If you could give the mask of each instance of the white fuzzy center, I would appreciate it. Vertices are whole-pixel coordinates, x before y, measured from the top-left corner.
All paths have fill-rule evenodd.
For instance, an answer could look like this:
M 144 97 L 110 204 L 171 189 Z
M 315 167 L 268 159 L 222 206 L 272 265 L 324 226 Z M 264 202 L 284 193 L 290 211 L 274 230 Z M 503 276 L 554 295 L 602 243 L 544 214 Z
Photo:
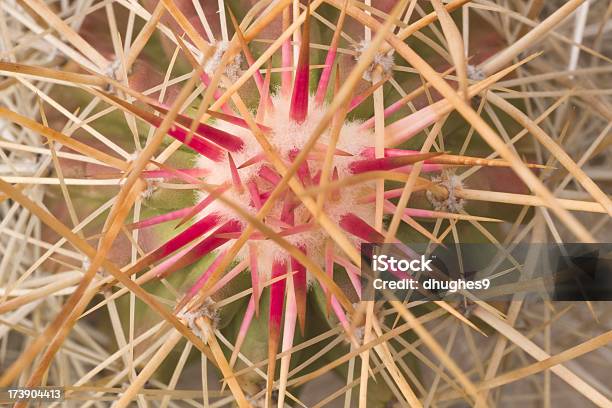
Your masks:
M 326 106 L 316 108 L 312 97 L 309 102 L 309 111 L 306 119 L 301 125 L 289 119 L 289 110 L 290 102 L 279 96 L 274 96 L 273 101 L 275 107 L 273 113 L 268 111 L 263 124 L 272 130 L 265 134 L 288 168 L 292 161 L 291 154 L 302 150 L 327 110 Z M 372 183 L 360 184 L 344 187 L 332 198 L 330 193 L 325 201 L 323 209 L 326 215 L 335 223 L 339 223 L 343 216 L 349 212 L 358 216 L 368 223 L 373 223 L 374 207 L 371 203 L 361 203 L 359 199 L 371 191 Z M 337 148 L 354 156 L 334 156 L 333 165 L 337 170 L 339 180 L 352 176 L 348 166 L 354 161 L 364 159 L 360 155 L 364 148 L 373 146 L 373 133 L 359 128 L 360 123 L 346 121 L 342 126 L 338 140 Z M 291 243 L 305 248 L 309 257 L 323 266 L 325 242 L 329 235 L 322 229 L 316 226 L 316 229 L 285 236 L 285 239 Z M 245 145 L 241 151 L 232 154 L 234 162 L 239 166 L 262 153 L 262 149 L 250 130 L 218 120 L 214 126 L 242 138 Z M 273 260 L 289 260 L 288 254 L 271 240 L 254 240 L 259 262 L 259 270 L 263 277 L 268 277 Z M 246 186 L 248 182 L 254 181 L 260 193 L 270 193 L 276 186 L 260 176 L 260 171 L 264 165 L 276 173 L 276 169 L 265 158 L 255 164 L 238 170 L 242 183 Z M 220 162 L 213 162 L 205 158 L 200 158 L 198 167 L 210 169 L 210 174 L 206 179 L 207 183 L 220 185 L 226 183 L 232 184 L 232 180 L 228 158 Z M 241 192 L 234 187 L 223 194 L 234 202 L 240 204 L 245 210 L 254 215 L 257 211 L 246 188 Z M 209 206 L 201 217 L 213 212 L 242 221 L 241 217 L 218 200 Z M 283 229 L 275 222 L 281 219 L 283 200 L 279 200 L 264 222 L 278 233 Z M 312 213 L 301 203 L 294 209 L 294 225 L 298 226 L 307 223 L 312 223 Z M 323 151 L 319 157 L 307 160 L 310 173 L 313 179 L 322 168 Z M 327 147 L 330 137 L 330 128 L 321 135 L 318 142 Z M 249 255 L 246 248 L 237 258 L 241 259 Z M 351 236 L 356 246 L 360 241 Z

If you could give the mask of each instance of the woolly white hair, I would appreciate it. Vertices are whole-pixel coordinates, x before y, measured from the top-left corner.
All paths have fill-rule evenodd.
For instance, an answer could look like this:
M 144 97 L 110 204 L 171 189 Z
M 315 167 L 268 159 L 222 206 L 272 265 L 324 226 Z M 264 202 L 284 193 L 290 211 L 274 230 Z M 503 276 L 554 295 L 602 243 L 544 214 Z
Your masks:
M 214 44 L 215 48 L 214 55 L 205 62 L 203 69 L 207 75 L 212 76 L 218 67 L 224 54 L 229 48 L 229 41 L 218 41 Z M 242 55 L 238 53 L 228 63 L 225 68 L 225 74 L 230 81 L 233 82 L 237 80 L 242 72 L 241 68 L 242 60 Z
M 433 192 L 429 190 L 426 193 L 427 198 L 436 210 L 447 211 L 457 213 L 461 212 L 466 201 L 456 195 L 456 190 L 462 188 L 463 184 L 460 178 L 452 173 L 445 170 L 439 177 L 432 178 L 432 181 L 439 184 L 447 189 L 449 195 L 445 198 L 438 198 Z
M 146 187 L 141 193 L 141 197 L 146 200 L 147 199 L 151 198 L 152 196 L 158 188 L 160 183 L 161 183 L 165 180 L 162 178 L 148 178 L 150 179 L 146 179 Z
M 383 53 L 379 52 L 376 53 L 372 62 L 369 66 L 364 72 L 362 78 L 368 81 L 372 81 L 372 75 L 374 71 L 377 67 L 380 67 L 383 76 L 384 76 L 390 73 L 393 67 L 394 58 L 391 50 L 387 53 Z M 356 62 L 360 60 L 364 51 L 370 46 L 370 41 L 362 40 L 355 47 L 357 54 L 355 57 Z
M 486 79 L 486 75 L 484 71 L 476 66 L 474 65 L 468 64 L 467 67 L 467 72 L 468 78 L 469 78 L 476 81 L 481 81 L 485 79 Z
M 191 311 L 183 310 L 178 315 L 179 319 L 184 319 L 187 326 L 206 344 L 212 333 L 217 327 L 219 320 L 219 315 L 214 302 L 211 298 L 207 297 L 205 300 L 203 305 L 196 311 Z M 202 331 L 195 321 L 201 317 L 205 317 L 209 319 L 210 327 L 208 325 L 204 326 Z
M 267 138 L 283 160 L 290 163 L 289 153 L 296 149 L 301 150 L 307 142 L 327 110 L 327 106 L 316 107 L 312 95 L 309 100 L 309 111 L 306 119 L 301 125 L 289 119 L 290 102 L 279 95 L 273 96 L 274 110 L 268 113 L 263 124 L 271 128 Z M 340 179 L 351 175 L 349 168 L 350 163 L 360 159 L 359 154 L 366 148 L 374 145 L 374 136 L 370 131 L 359 129 L 360 122 L 345 121 L 340 131 L 337 148 L 355 156 L 334 156 L 334 163 Z M 338 200 L 327 200 L 324 204 L 323 211 L 334 222 L 338 224 L 344 215 L 351 212 L 358 216 L 368 223 L 372 223 L 374 218 L 374 208 L 372 204 L 358 202 L 360 198 L 373 187 L 372 182 L 343 188 Z M 292 244 L 304 247 L 309 257 L 323 265 L 325 241 L 328 236 L 324 230 L 319 228 L 287 236 L 284 238 Z M 223 121 L 218 121 L 214 126 L 239 137 L 245 142 L 242 151 L 232 153 L 232 157 L 237 166 L 262 153 L 261 147 L 249 130 Z M 271 240 L 256 240 L 255 243 L 259 261 L 259 269 L 264 277 L 268 277 L 273 261 L 287 258 L 287 253 Z M 218 162 L 214 162 L 204 157 L 199 157 L 197 166 L 211 170 L 206 183 L 219 185 L 232 182 L 228 158 Z M 258 175 L 259 171 L 266 163 L 262 161 L 238 170 L 241 180 L 245 184 L 251 180 L 256 182 L 261 191 L 266 191 L 275 187 Z M 234 202 L 241 204 L 243 209 L 254 216 L 258 210 L 249 204 L 251 200 L 248 191 L 239 192 L 235 189 L 230 189 L 223 195 Z M 219 200 L 215 200 L 199 218 L 214 212 L 222 215 L 223 219 L 236 218 L 245 224 L 243 220 Z M 310 211 L 302 205 L 295 209 L 296 225 L 308 221 L 311 216 Z M 319 143 L 328 144 L 330 139 L 330 130 L 326 129 L 319 139 Z M 309 167 L 312 174 L 320 170 L 321 163 L 309 160 Z M 278 217 L 282 210 L 282 201 L 278 201 L 270 214 Z M 249 254 L 245 247 L 238 255 L 239 260 L 246 258 Z M 356 238 L 350 237 L 356 246 L 360 241 Z

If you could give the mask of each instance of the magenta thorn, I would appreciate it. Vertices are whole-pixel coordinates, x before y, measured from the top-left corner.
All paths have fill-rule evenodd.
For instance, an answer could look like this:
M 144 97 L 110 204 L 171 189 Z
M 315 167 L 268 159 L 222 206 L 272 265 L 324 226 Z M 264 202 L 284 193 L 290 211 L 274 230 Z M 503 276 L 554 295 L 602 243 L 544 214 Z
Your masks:
M 248 246 L 249 254 L 249 261 L 251 276 L 253 295 L 252 293 L 256 313 L 259 317 L 259 299 L 260 293 L 258 263 L 258 257 L 256 247 L 250 242 Z
M 436 105 L 430 105 L 412 114 L 393 123 L 385 128 L 385 133 L 386 137 L 385 144 L 388 146 L 396 146 L 405 142 L 425 129 L 439 119 L 439 115 L 434 107 Z
M 271 284 L 270 293 L 269 324 L 269 337 L 268 350 L 269 364 L 274 364 L 275 358 L 278 348 L 283 310 L 283 306 L 285 297 L 286 278 L 283 278 Z M 283 261 L 274 260 L 272 267 L 271 279 L 273 279 L 286 275 L 287 269 L 287 264 Z
M 271 98 L 270 97 L 270 83 L 271 77 L 270 64 L 263 84 L 263 92 L 261 98 L 259 102 L 257 111 L 256 120 L 263 121 L 265 117 L 266 112 L 269 110 L 273 110 L 274 106 Z
M 289 225 L 294 225 L 294 205 L 295 205 L 293 196 L 289 191 L 285 195 L 283 202 L 283 206 L 281 212 L 281 221 Z
M 359 268 L 346 259 L 342 257 L 336 255 L 333 260 L 345 269 L 350 280 L 360 300 L 361 298 L 361 279 L 360 281 L 361 272 Z
M 151 226 L 178 219 L 190 213 L 190 212 L 195 206 L 173 211 L 168 213 L 155 216 L 125 226 L 129 229 L 140 229 Z
M 370 225 L 353 213 L 346 213 L 341 219 L 339 224 L 341 228 L 368 243 L 384 243 L 384 236 L 377 231 Z
M 351 333 L 350 324 L 340 304 L 337 300 L 335 296 L 331 296 L 331 307 L 339 321 L 346 333 Z
M 230 359 L 230 367 L 234 365 L 246 336 L 254 315 L 256 311 L 256 304 L 254 298 L 255 292 L 251 296 L 237 335 L 233 353 Z
M 230 170 L 231 175 L 234 188 L 240 192 L 244 191 L 243 190 L 243 185 L 241 180 L 236 166 L 231 154 L 228 151 L 228 159 Z
M 310 223 L 305 223 L 295 226 L 286 229 L 280 232 L 279 235 L 284 236 L 288 236 L 297 234 L 313 230 L 317 227 L 315 223 L 309 222 Z
M 238 170 L 252 165 L 262 161 L 265 160 L 266 156 L 263 152 L 256 155 L 250 159 L 238 166 Z
M 322 72 L 315 96 L 315 103 L 318 107 L 322 104 L 325 98 L 329 84 L 333 68 L 337 53 L 338 46 L 346 13 L 346 4 L 345 4 L 338 19 L 336 27 L 325 61 L 325 67 Z
M 273 170 L 266 166 L 262 166 L 259 172 L 259 176 L 264 179 L 273 184 L 274 185 L 278 184 L 281 180 L 281 179 L 280 175 Z
M 194 295 L 198 293 L 201 288 L 203 287 L 219 264 L 221 263 L 225 254 L 225 251 L 222 251 L 209 266 L 205 271 L 196 281 L 189 289 L 186 294 L 186 300 L 191 299 Z
M 306 162 L 305 160 L 300 166 L 297 171 L 298 177 L 304 186 L 309 186 L 313 184 L 311 175 L 307 160 Z M 289 157 L 291 160 L 295 160 L 299 153 L 299 149 L 292 149 L 289 153 Z
M 310 76 L 309 62 L 310 42 L 309 44 L 310 26 L 310 7 L 308 4 L 306 12 L 306 18 L 303 27 L 298 61 L 292 95 L 289 115 L 292 120 L 298 123 L 303 123 L 307 117 L 308 111 L 309 85 L 309 74 Z
M 201 81 L 207 86 L 209 86 L 211 82 L 211 80 L 209 76 L 204 72 L 202 72 L 200 76 Z M 222 92 L 218 89 L 217 89 L 213 92 L 213 96 L 215 100 L 219 100 L 222 96 Z M 229 114 L 232 114 L 233 112 L 229 106 L 225 103 L 221 106 L 221 109 L 225 112 Z
M 216 213 L 212 213 L 201 219 L 147 255 L 149 257 L 154 261 L 161 259 L 190 243 L 212 229 L 217 226 L 220 220 L 220 216 Z
M 385 108 L 383 113 L 385 118 L 390 116 L 406 105 L 406 102 L 401 99 L 391 104 L 386 108 Z M 372 117 L 361 124 L 361 128 L 364 129 L 373 128 L 375 123 L 375 119 L 376 118 Z
M 291 270 L 295 271 L 293 278 L 296 301 L 297 312 L 300 329 L 302 334 L 304 334 L 306 319 L 307 289 L 307 279 L 306 268 L 294 258 L 291 258 Z M 298 246 L 299 250 L 307 255 L 306 248 L 302 246 Z
M 182 142 L 193 150 L 214 161 L 221 161 L 224 155 L 222 149 L 196 134 L 191 134 L 188 138 L 188 132 L 176 125 L 168 130 L 168 135 Z
M 399 157 L 403 156 L 416 155 L 422 153 L 417 150 L 411 150 L 392 148 L 384 148 L 384 157 Z M 365 147 L 360 154 L 363 157 L 370 159 L 376 158 L 375 151 L 375 147 Z
M 236 116 L 215 111 L 207 110 L 207 113 L 214 118 L 246 129 L 250 129 L 249 125 L 245 119 Z M 264 132 L 269 132 L 272 130 L 271 128 L 259 123 L 255 124 Z
M 440 155 L 441 153 L 431 152 L 433 153 L 421 153 L 398 156 L 369 159 L 361 160 L 350 163 L 350 170 L 355 174 L 371 171 L 386 170 L 391 170 L 421 161 Z
M 176 178 L 179 176 L 173 172 L 171 172 L 164 170 L 146 170 L 142 172 L 142 176 L 147 179 L 154 178 L 162 178 L 169 179 Z M 210 170 L 206 169 L 196 168 L 188 168 L 186 169 L 176 169 L 176 171 L 185 174 L 189 175 L 193 177 L 201 177 L 209 174 Z
M 172 267 L 165 271 L 165 276 L 175 271 L 192 264 L 211 252 L 228 241 L 228 239 L 216 237 L 213 232 L 213 234 L 197 244 L 176 262 Z M 215 233 L 237 232 L 241 230 L 241 225 L 239 221 L 235 220 L 230 220 L 217 229 Z
M 261 196 L 258 189 L 256 182 L 254 180 L 250 180 L 247 184 L 247 188 L 248 190 L 254 207 L 259 210 L 262 206 Z
M 215 284 L 211 290 L 212 294 L 216 292 L 227 285 L 228 283 L 242 272 L 247 268 L 249 264 L 247 260 L 243 260 L 225 275 Z
M 189 247 L 189 246 L 185 248 L 172 255 L 165 260 L 160 263 L 152 268 L 149 272 L 158 278 L 169 275 L 168 269 L 169 270 L 187 254 L 193 247 Z
M 213 127 L 204 123 L 198 123 L 195 129 L 195 133 L 205 138 L 230 151 L 238 151 L 242 149 L 244 145 L 243 141 L 238 137 L 222 130 Z M 188 129 L 190 129 L 194 120 L 193 118 L 182 114 L 178 114 L 175 121 Z M 150 106 L 162 113 L 167 114 L 169 110 L 167 106 L 149 103 Z M 221 113 L 215 113 L 218 115 L 223 115 L 223 117 L 231 117 L 235 118 L 234 116 Z
M 339 189 L 333 189 L 331 193 L 331 199 L 335 201 L 337 201 L 341 198 Z M 338 181 L 339 179 L 339 172 L 336 166 L 334 169 L 332 175 L 332 181 Z

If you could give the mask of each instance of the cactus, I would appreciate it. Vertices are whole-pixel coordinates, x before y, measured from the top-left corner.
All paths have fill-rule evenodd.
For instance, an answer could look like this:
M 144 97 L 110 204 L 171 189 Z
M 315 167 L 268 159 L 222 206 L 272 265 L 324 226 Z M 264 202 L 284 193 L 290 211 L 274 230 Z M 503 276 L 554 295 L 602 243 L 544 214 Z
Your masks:
M 506 246 L 519 242 L 605 242 L 612 203 L 607 192 L 610 120 L 608 19 L 612 10 L 599 2 L 572 0 L 566 2 L 458 0 L 448 2 L 319 0 L 291 1 L 112 0 L 107 2 L 25 0 L 1 3 L 0 120 L 0 252 L 0 386 L 66 386 L 66 404 L 107 406 L 320 406 L 338 404 L 367 407 L 450 405 L 459 401 L 476 406 L 511 404 L 514 390 L 537 384 L 533 405 L 552 405 L 556 392 L 572 391 L 571 402 L 610 406 L 610 392 L 596 370 L 588 374 L 576 358 L 590 351 L 604 357 L 611 331 L 601 334 L 608 304 L 584 302 L 570 306 L 476 301 L 411 303 L 361 299 L 361 243 L 413 243 L 483 242 Z M 579 338 L 551 335 L 581 326 Z M 565 381 L 551 384 L 550 372 Z

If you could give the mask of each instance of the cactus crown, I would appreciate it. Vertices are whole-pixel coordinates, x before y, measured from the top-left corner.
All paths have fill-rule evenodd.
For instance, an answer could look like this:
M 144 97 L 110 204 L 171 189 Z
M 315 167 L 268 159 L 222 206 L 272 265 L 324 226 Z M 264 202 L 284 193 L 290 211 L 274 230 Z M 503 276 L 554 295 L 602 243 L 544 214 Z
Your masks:
M 161 406 L 234 402 L 241 406 L 322 406 L 344 395 L 344 406 L 428 406 L 458 399 L 483 407 L 493 398 L 490 390 L 524 378 L 537 381 L 551 355 L 527 336 L 537 332 L 550 350 L 552 323 L 563 318 L 565 331 L 600 309 L 580 305 L 570 311 L 514 305 L 507 307 L 467 299 L 463 302 L 363 301 L 359 245 L 372 242 L 431 243 L 474 241 L 508 245 L 521 241 L 592 242 L 604 238 L 612 204 L 605 190 L 610 114 L 607 21 L 612 9 L 597 2 L 571 0 L 556 8 L 538 1 L 491 2 L 483 0 L 368 2 L 334 0 L 251 2 L 166 0 L 152 1 L 25 0 L 0 3 L 0 99 L 0 300 L 1 327 L 0 385 L 61 385 L 85 392 L 95 402 L 109 389 L 124 384 L 116 405 L 145 404 L 150 387 L 161 390 Z M 560 364 L 567 356 L 555 360 L 555 372 L 580 395 L 602 406 L 609 403 L 605 393 Z M 503 351 L 515 356 L 523 351 L 498 349 L 507 340 L 542 362 L 525 372 L 497 373 Z M 573 348 L 573 357 L 605 347 L 601 336 Z M 327 378 L 336 389 L 330 392 L 308 388 Z M 201 358 L 202 381 L 185 377 Z M 453 345 L 461 326 L 469 349 Z M 218 388 L 209 377 L 207 363 L 222 382 Z M 176 385 L 199 388 L 186 398 Z M 596 337 L 597 324 L 587 334 Z

